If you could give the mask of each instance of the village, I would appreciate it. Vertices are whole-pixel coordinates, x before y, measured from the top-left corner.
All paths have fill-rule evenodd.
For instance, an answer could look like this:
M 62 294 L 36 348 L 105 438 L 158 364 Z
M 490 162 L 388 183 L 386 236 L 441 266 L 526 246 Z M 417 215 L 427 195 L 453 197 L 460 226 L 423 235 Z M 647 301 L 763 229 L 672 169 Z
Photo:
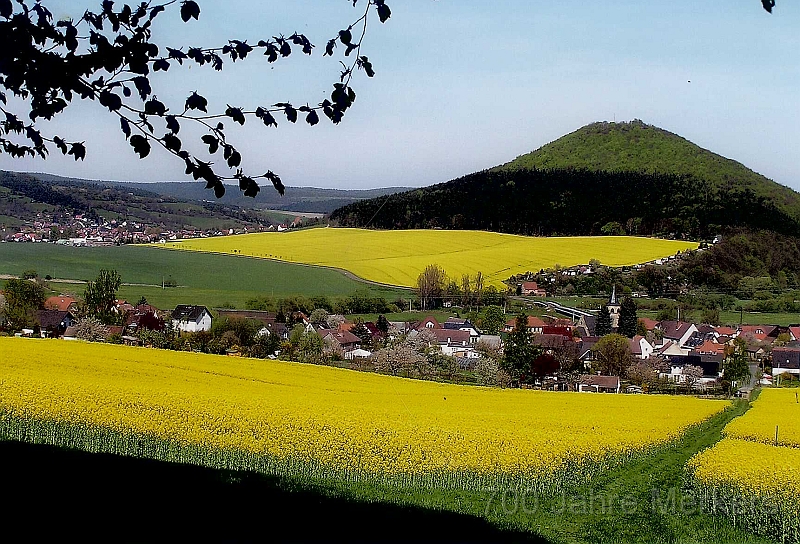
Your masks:
M 287 222 L 258 226 L 222 229 L 218 228 L 201 229 L 193 228 L 170 228 L 160 225 L 133 220 L 108 220 L 96 215 L 73 213 L 66 210 L 54 214 L 38 213 L 35 219 L 12 228 L 0 228 L 0 242 L 35 243 L 50 243 L 78 247 L 99 247 L 128 244 L 164 243 L 177 240 L 252 233 L 253 232 L 281 232 L 299 227 L 303 224 L 303 217 L 296 217 Z
M 571 317 L 525 315 L 525 326 L 535 358 L 515 373 L 504 360 L 504 351 L 519 327 L 518 317 L 507 313 L 498 334 L 488 334 L 469 319 L 452 316 L 441 322 L 431 315 L 416 321 L 388 321 L 382 314 L 376 322 L 348 319 L 319 308 L 307 315 L 299 311 L 284 313 L 255 310 L 211 309 L 201 305 L 180 305 L 170 310 L 157 309 L 143 300 L 134 305 L 124 300 L 115 300 L 116 325 L 81 326 L 81 301 L 71 296 L 51 296 L 34 316 L 33 324 L 16 335 L 101 341 L 131 345 L 206 352 L 232 356 L 275 358 L 388 373 L 401 376 L 491 385 L 580 392 L 719 394 L 725 389 L 739 396 L 748 395 L 754 386 L 792 382 L 800 378 L 800 326 L 742 325 L 735 327 L 642 318 L 636 319 L 636 334 L 626 338 L 618 334 L 622 304 L 613 293 L 604 310 L 610 318 L 611 334 L 605 334 L 599 321 L 602 317 L 579 311 Z M 750 377 L 726 384 L 725 364 L 738 353 L 745 358 Z M 606 347 L 610 338 L 625 338 L 621 355 Z M 537 294 L 529 283 L 525 289 Z

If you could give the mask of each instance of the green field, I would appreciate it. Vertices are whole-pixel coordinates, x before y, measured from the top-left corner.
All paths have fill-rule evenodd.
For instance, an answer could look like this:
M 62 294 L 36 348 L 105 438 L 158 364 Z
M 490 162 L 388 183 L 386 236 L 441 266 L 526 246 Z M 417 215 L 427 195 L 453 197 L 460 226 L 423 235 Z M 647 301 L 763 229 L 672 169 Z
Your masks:
M 324 228 L 284 233 L 265 233 L 187 240 L 166 244 L 169 248 L 251 256 L 342 269 L 368 280 L 385 284 L 410 287 L 415 285 L 419 275 L 428 265 L 435 264 L 445 269 L 448 275 L 457 281 L 465 274 L 473 276 L 479 272 L 483 274 L 487 284 L 502 288 L 504 280 L 512 275 L 551 267 L 587 264 L 593 258 L 608 266 L 625 266 L 651 261 L 697 247 L 697 243 L 649 238 L 625 237 L 529 237 L 481 231 L 417 230 L 377 231 L 373 230 Z
M 17 275 L 28 269 L 35 269 L 41 276 L 77 280 L 95 279 L 100 269 L 117 269 L 125 284 L 118 292 L 120 297 L 134 302 L 144 295 L 151 304 L 161 308 L 169 308 L 181 303 L 205 305 L 211 307 L 230 305 L 241 308 L 248 299 L 259 297 L 302 295 L 308 296 L 323 295 L 332 297 L 347 296 L 358 290 L 367 289 L 373 293 L 391 300 L 408 293 L 388 288 L 373 287 L 349 278 L 337 271 L 260 259 L 220 255 L 158 250 L 150 247 L 130 246 L 87 248 L 77 248 L 47 244 L 1 243 L 0 248 L 0 274 Z M 85 287 L 80 284 L 51 282 L 51 288 L 56 292 L 81 294 Z M 179 286 L 162 290 L 161 282 L 172 280 Z

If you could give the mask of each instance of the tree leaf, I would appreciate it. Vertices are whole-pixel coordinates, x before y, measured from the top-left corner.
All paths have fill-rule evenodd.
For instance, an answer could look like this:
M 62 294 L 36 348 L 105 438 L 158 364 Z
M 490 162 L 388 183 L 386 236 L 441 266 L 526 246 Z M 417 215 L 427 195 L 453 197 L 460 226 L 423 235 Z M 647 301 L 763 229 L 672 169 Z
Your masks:
M 154 98 L 145 102 L 144 108 L 145 114 L 149 115 L 153 115 L 162 116 L 166 113 L 166 108 L 164 104 Z
M 187 98 L 185 105 L 187 109 L 196 109 L 207 113 L 207 100 L 196 92 L 193 92 L 191 96 Z
M 245 117 L 243 113 L 241 108 L 232 107 L 228 104 L 225 114 L 230 117 L 236 122 L 237 122 L 241 125 L 245 125 Z
M 0 16 L 7 18 L 10 18 L 13 12 L 13 6 L 11 0 L 0 0 Z
M 237 150 L 233 150 L 229 158 L 228 156 L 227 162 L 228 166 L 232 168 L 238 167 L 241 163 L 241 156 Z
M 180 125 L 175 116 L 169 114 L 166 118 L 166 125 L 168 130 L 174 134 L 178 134 L 180 130 Z
M 312 110 L 313 111 L 310 111 L 306 117 L 306 121 L 309 125 L 313 126 L 319 123 L 319 117 L 316 111 Z
M 376 2 L 377 6 L 377 11 L 381 22 L 384 23 L 389 19 L 391 15 L 391 11 L 389 7 L 382 2 Z
M 120 122 L 121 128 L 125 135 L 126 135 L 126 139 L 130 137 L 131 135 L 131 130 L 130 125 L 127 119 L 123 117 L 120 117 Z
M 173 134 L 169 133 L 162 138 L 166 148 L 175 152 L 176 153 L 180 152 L 182 144 L 181 140 Z
M 255 114 L 257 118 L 260 118 L 266 126 L 272 126 L 276 127 L 278 126 L 277 122 L 270 112 L 262 107 L 258 107 Z
M 152 92 L 150 84 L 148 78 L 143 76 L 138 76 L 133 79 L 133 82 L 137 89 L 139 93 L 141 100 L 145 101 Z
M 219 139 L 212 135 L 209 134 L 202 136 L 201 140 L 209 146 L 209 154 L 214 154 L 218 151 L 219 147 Z
M 149 143 L 146 138 L 141 135 L 138 134 L 131 136 L 129 141 L 135 152 L 139 155 L 140 159 L 143 159 L 149 155 L 151 148 Z
M 81 143 L 72 143 L 68 154 L 74 156 L 75 161 L 79 160 L 83 160 L 85 158 L 86 152 L 85 146 Z
M 184 0 L 181 4 L 181 17 L 184 22 L 188 22 L 192 18 L 198 20 L 200 12 L 199 5 L 195 1 L 191 0 Z
M 271 171 L 269 171 L 263 176 L 267 179 L 271 181 L 274 187 L 278 192 L 282 196 L 284 196 L 285 188 L 279 176 Z
M 116 94 L 107 90 L 100 92 L 99 99 L 100 104 L 106 107 L 111 111 L 115 111 L 119 110 L 122 106 L 122 99 Z

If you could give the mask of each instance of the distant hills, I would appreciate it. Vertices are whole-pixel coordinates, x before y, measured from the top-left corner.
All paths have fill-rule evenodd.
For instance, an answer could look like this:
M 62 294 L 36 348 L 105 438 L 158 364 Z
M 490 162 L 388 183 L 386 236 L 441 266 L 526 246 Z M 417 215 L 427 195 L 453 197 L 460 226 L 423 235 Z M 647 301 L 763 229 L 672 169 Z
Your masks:
M 105 181 L 94 181 L 90 182 L 48 174 L 30 174 L 43 181 L 57 183 L 67 181 L 73 181 L 111 186 L 123 186 L 171 197 L 187 201 L 208 202 L 241 208 L 327 214 L 339 207 L 358 201 L 382 196 L 403 191 L 408 189 L 395 187 L 364 190 L 347 190 L 299 187 L 287 187 L 285 195 L 281 197 L 269 184 L 263 186 L 256 198 L 245 197 L 236 185 L 228 186 L 225 195 L 220 199 L 216 199 L 213 192 L 205 188 L 202 182 L 160 182 L 148 183 Z
M 176 230 L 187 228 L 196 230 L 240 228 L 269 223 L 268 219 L 256 210 L 247 210 L 210 203 L 194 202 L 168 197 L 138 188 L 91 182 L 52 176 L 46 181 L 40 178 L 47 176 L 0 171 L 0 228 L 15 228 L 32 222 L 43 216 L 55 217 L 66 212 L 102 217 L 108 220 L 129 221 Z
M 42 173 L 31 174 L 0 171 L 0 228 L 16 228 L 26 223 L 32 223 L 42 211 L 52 216 L 66 210 L 76 214 L 96 214 L 109 220 L 130 221 L 177 230 L 186 228 L 199 230 L 240 228 L 292 221 L 296 214 L 326 214 L 343 205 L 403 190 L 402 188 L 389 188 L 369 190 L 344 190 L 288 187 L 283 199 L 270 186 L 264 187 L 256 199 L 244 197 L 236 186 L 231 186 L 224 197 L 218 200 L 200 182 L 177 182 L 143 183 L 83 180 Z
M 366 226 L 378 228 L 432 228 L 476 229 L 533 235 L 586 235 L 607 233 L 649 235 L 655 234 L 705 236 L 725 227 L 764 229 L 790 235 L 800 234 L 800 194 L 750 170 L 741 164 L 706 150 L 677 135 L 639 121 L 627 123 L 593 123 L 501 166 L 444 183 L 348 205 L 332 212 L 331 219 L 345 226 Z

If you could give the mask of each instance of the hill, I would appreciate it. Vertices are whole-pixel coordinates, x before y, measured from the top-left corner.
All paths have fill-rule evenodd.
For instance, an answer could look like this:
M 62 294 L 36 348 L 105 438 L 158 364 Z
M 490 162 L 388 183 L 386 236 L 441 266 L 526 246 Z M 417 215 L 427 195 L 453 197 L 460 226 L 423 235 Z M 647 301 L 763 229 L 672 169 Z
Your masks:
M 187 228 L 201 230 L 252 227 L 269 222 L 256 211 L 210 203 L 194 202 L 168 197 L 138 188 L 95 183 L 65 178 L 42 180 L 41 176 L 0 171 L 0 228 L 13 228 L 39 220 L 43 217 L 57 217 L 67 212 L 72 215 L 85 214 L 91 218 L 101 217 L 107 220 L 129 221 L 176 230 Z
M 349 205 L 333 212 L 330 217 L 341 225 L 396 229 L 423 228 L 474 229 L 533 235 L 583 235 L 610 234 L 709 236 L 726 227 L 766 229 L 790 235 L 800 234 L 800 195 L 747 169 L 738 163 L 720 157 L 666 131 L 636 121 L 631 123 L 597 123 L 583 128 L 538 150 L 499 167 L 433 186 Z
M 285 195 L 281 197 L 276 191 L 269 189 L 261 191 L 256 198 L 245 197 L 236 185 L 227 186 L 226 194 L 220 199 L 215 199 L 213 194 L 200 182 L 155 182 L 151 183 L 104 181 L 90 181 L 67 178 L 49 174 L 32 174 L 42 181 L 57 183 L 71 182 L 90 183 L 119 188 L 124 187 L 188 201 L 209 202 L 246 209 L 277 210 L 292 212 L 327 214 L 339 207 L 358 201 L 382 196 L 403 191 L 407 189 L 394 187 L 364 190 L 346 190 L 304 187 L 287 187 Z
M 780 209 L 796 219 L 800 219 L 800 194 L 787 187 L 779 184 L 751 170 L 740 163 L 707 150 L 678 135 L 638 120 L 620 123 L 598 122 L 583 127 L 530 153 L 522 155 L 496 169 L 501 170 L 537 169 L 542 170 L 570 168 L 583 168 L 594 171 L 610 171 L 684 175 L 707 181 L 716 190 L 750 189 L 756 195 L 769 199 Z

